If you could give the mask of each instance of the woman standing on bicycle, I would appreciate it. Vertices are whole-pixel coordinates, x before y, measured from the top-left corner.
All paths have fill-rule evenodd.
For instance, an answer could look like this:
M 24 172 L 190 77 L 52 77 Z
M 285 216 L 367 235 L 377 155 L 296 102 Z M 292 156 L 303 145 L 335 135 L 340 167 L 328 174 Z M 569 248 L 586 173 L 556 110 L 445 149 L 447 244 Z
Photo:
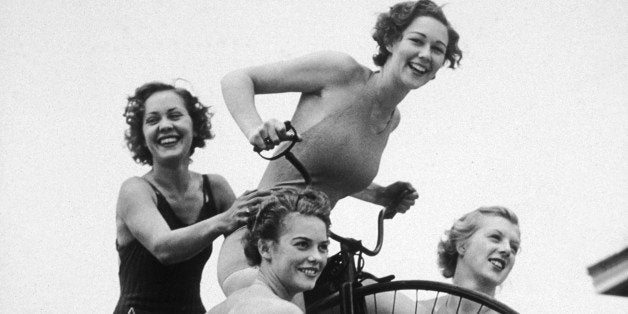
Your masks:
M 309 171 L 312 178 L 311 188 L 327 193 L 333 207 L 337 201 L 349 195 L 385 206 L 398 202 L 397 211 L 405 212 L 419 196 L 409 183 L 398 182 L 384 188 L 372 183 L 377 173 L 381 157 L 389 135 L 399 125 L 400 115 L 397 106 L 409 92 L 428 83 L 447 61 L 452 69 L 459 63 L 461 52 L 458 46 L 458 35 L 448 22 L 440 7 L 428 0 L 395 4 L 390 11 L 379 16 L 373 36 L 379 46 L 379 52 L 373 58 L 380 70 L 372 71 L 346 54 L 334 52 L 320 52 L 292 60 L 237 70 L 226 75 L 222 81 L 223 96 L 232 115 L 250 143 L 258 148 L 271 149 L 287 137 L 284 124 L 275 119 L 262 121 L 255 107 L 255 94 L 300 92 L 301 96 L 292 119 L 294 127 L 302 132 L 302 143 L 294 147 L 293 152 Z M 249 285 L 255 277 L 255 270 L 248 267 L 241 250 L 240 240 L 245 231 L 239 230 L 226 238 L 219 257 L 218 274 L 220 284 L 226 295 Z M 303 189 L 305 184 L 299 173 L 284 159 L 269 164 L 258 187 L 264 189 L 279 186 L 288 186 Z
M 210 310 L 209 313 L 303 313 L 291 300 L 298 293 L 312 289 L 327 261 L 328 234 L 330 223 L 329 215 L 331 209 L 329 200 L 325 194 L 314 190 L 276 189 L 261 205 L 257 215 L 249 219 L 243 242 L 245 254 L 251 266 L 257 266 L 259 270 L 253 284 L 230 295 L 226 300 Z
M 517 216 L 510 210 L 504 207 L 493 206 L 495 207 L 482 207 L 464 215 L 454 223 L 450 230 L 445 233 L 445 238 L 438 243 L 438 264 L 445 278 L 452 278 L 453 284 L 494 297 L 496 288 L 504 282 L 513 268 L 520 245 L 520 231 Z M 458 306 L 459 297 L 447 296 L 434 300 L 423 301 L 423 305 L 436 309 L 435 313 L 455 313 Z M 478 312 L 479 305 L 471 301 L 463 300 L 460 305 L 461 313 Z
M 133 177 L 126 180 L 120 189 L 116 212 L 116 244 L 120 259 L 119 273 L 121 292 L 115 313 L 128 313 L 132 310 L 138 313 L 145 311 L 164 313 L 205 313 L 200 296 L 201 273 L 211 253 L 213 240 L 220 235 L 229 233 L 243 225 L 249 215 L 248 206 L 259 203 L 267 193 L 249 192 L 236 200 L 231 188 L 224 178 L 216 174 L 202 175 L 189 170 L 190 157 L 196 148 L 205 146 L 205 140 L 212 138 L 208 108 L 204 106 L 188 90 L 157 82 L 146 84 L 136 89 L 135 94 L 129 98 L 124 116 L 129 127 L 124 137 L 137 163 L 152 165 L 151 170 L 142 177 Z

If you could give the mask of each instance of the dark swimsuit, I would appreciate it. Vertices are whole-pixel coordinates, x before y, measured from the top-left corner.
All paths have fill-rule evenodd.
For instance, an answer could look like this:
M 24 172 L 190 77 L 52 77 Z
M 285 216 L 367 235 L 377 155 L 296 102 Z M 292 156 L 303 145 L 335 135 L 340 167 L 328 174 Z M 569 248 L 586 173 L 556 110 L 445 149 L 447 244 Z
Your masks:
M 115 314 L 127 314 L 132 307 L 136 314 L 145 313 L 205 313 L 205 309 L 202 303 L 200 295 L 200 282 L 203 269 L 212 252 L 212 244 L 190 259 L 179 263 L 168 265 L 163 265 L 144 247 L 136 239 L 122 247 L 116 245 L 120 259 L 119 276 L 121 293 L 118 303 L 114 311 Z M 164 219 L 172 230 L 189 226 L 178 218 L 161 192 L 149 182 L 157 197 L 157 208 Z M 218 214 L 211 190 L 208 177 L 203 174 L 203 185 L 204 203 L 194 224 Z

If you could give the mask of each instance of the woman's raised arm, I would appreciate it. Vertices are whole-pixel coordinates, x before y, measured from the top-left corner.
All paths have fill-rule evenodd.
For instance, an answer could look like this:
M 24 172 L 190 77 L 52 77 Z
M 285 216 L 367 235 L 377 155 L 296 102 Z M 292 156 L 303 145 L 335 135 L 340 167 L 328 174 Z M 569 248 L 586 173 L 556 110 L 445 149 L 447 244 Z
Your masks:
M 335 52 L 319 52 L 291 60 L 242 69 L 228 73 L 221 82 L 223 97 L 228 108 L 241 130 L 252 145 L 265 149 L 269 143 L 264 143 L 264 139 L 269 138 L 275 145 L 285 138 L 286 131 L 283 123 L 274 119 L 263 122 L 255 106 L 254 95 L 261 94 L 291 92 L 298 92 L 306 94 L 319 93 L 329 86 L 342 84 L 348 82 L 354 77 L 362 73 L 363 69 L 355 60 L 346 54 Z

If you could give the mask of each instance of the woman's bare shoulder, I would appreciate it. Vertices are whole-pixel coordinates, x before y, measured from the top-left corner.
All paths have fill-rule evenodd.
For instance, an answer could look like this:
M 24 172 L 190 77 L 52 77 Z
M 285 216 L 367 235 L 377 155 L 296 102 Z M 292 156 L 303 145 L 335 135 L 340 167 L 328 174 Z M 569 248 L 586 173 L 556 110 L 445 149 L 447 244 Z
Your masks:
M 235 314 L 240 313 L 263 314 L 302 314 L 303 312 L 294 304 L 280 298 L 267 289 L 254 285 L 236 292 L 231 295 L 228 299 L 211 309 L 207 314 Z
M 365 66 L 359 63 L 351 56 L 345 53 L 334 51 L 321 51 L 310 54 L 309 57 L 322 67 L 326 68 L 332 74 L 342 81 L 368 78 L 368 76 L 372 71 Z
M 257 297 L 259 298 L 253 298 L 239 304 L 231 309 L 230 314 L 242 313 L 259 314 L 301 314 L 303 313 L 299 307 L 293 303 L 279 298 Z

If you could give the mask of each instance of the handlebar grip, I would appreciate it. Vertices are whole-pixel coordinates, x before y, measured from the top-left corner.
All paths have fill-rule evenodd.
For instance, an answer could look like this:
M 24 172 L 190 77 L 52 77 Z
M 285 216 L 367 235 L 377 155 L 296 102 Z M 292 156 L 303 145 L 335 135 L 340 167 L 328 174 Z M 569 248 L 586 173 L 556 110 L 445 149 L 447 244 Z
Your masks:
M 394 209 L 402 202 L 406 195 L 411 194 L 411 190 L 407 189 L 404 189 L 400 194 L 400 195 L 397 201 L 384 208 L 384 214 L 383 218 L 386 219 L 392 219 L 397 213 L 398 212 Z
M 287 132 L 291 130 L 294 131 L 294 135 L 287 135 L 287 137 L 286 138 L 281 140 L 281 142 L 291 141 L 294 142 L 301 142 L 302 140 L 297 134 L 290 121 L 288 120 L 284 122 L 284 124 Z M 253 146 L 253 150 L 255 153 L 259 153 L 265 150 L 265 148 L 261 148 L 257 146 Z

